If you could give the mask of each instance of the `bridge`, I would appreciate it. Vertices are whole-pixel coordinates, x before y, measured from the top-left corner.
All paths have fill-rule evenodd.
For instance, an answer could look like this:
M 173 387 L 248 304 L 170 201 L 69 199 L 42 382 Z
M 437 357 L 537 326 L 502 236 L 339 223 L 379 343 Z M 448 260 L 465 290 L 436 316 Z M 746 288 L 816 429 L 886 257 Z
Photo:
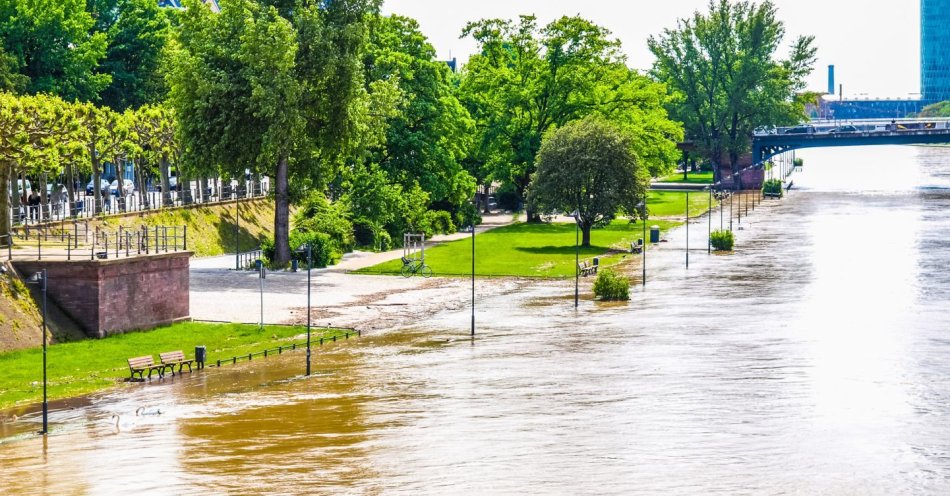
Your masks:
M 796 149 L 823 147 L 882 145 L 933 144 L 950 143 L 950 119 L 906 119 L 892 120 L 882 119 L 880 120 L 844 121 L 815 121 L 799 126 L 788 128 L 775 128 L 757 131 L 753 136 L 752 149 L 752 164 L 759 164 L 773 156 Z

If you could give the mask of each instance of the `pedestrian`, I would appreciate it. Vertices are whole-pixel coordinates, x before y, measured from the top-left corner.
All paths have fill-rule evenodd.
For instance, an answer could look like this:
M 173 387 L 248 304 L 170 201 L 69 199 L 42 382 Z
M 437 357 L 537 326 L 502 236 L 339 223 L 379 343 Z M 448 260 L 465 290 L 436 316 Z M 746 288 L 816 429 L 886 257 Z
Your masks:
M 41 199 L 38 193 L 34 189 L 28 198 L 29 212 L 31 220 L 37 220 L 38 216 Z

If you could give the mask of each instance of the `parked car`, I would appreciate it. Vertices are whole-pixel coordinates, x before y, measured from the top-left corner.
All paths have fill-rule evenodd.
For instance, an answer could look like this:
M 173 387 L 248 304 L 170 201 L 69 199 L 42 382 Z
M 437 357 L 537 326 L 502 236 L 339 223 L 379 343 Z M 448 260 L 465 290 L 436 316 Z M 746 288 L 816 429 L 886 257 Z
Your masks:
M 828 132 L 833 133 L 854 133 L 859 131 L 855 126 L 851 125 L 844 125 L 833 129 Z
M 94 180 L 90 180 L 86 187 L 86 196 L 90 196 L 94 195 L 95 190 L 94 189 Z M 110 183 L 105 179 L 100 179 L 100 186 L 99 190 L 104 191 L 110 187 Z
M 123 185 L 123 196 L 127 196 L 133 194 L 135 189 L 134 184 L 131 180 L 124 180 Z M 110 193 L 114 196 L 118 196 L 118 180 L 114 180 L 109 187 L 110 187 Z
M 169 186 L 169 191 L 178 191 L 177 176 L 169 176 L 168 180 Z M 160 192 L 162 191 L 162 186 L 160 180 L 155 189 Z
M 813 126 L 808 125 L 804 126 L 799 126 L 787 129 L 784 134 L 812 134 L 816 133 L 816 128 Z

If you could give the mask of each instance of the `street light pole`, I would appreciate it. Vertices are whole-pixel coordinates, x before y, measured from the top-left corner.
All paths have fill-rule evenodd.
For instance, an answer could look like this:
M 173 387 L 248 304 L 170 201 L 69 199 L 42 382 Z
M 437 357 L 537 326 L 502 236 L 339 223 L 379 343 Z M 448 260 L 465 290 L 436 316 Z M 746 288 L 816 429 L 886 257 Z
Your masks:
M 686 195 L 686 255 L 686 267 L 688 270 L 689 264 L 689 193 L 687 190 Z
M 713 188 L 709 187 L 708 192 L 708 226 L 707 249 L 707 253 L 711 255 L 711 228 L 712 210 L 711 212 L 712 204 L 712 189 Z
M 236 261 L 235 270 L 240 270 L 240 259 L 239 236 L 239 230 L 240 214 L 239 210 L 240 198 L 239 194 L 236 194 L 235 213 L 235 241 Z
M 580 273 L 579 260 L 579 211 L 575 211 L 575 282 L 575 308 L 578 308 L 579 304 L 579 277 Z
M 43 308 L 42 336 L 43 346 L 43 403 L 42 407 L 43 423 L 41 434 L 46 435 L 48 432 L 48 419 L 47 370 L 47 268 L 42 269 L 42 286 Z
M 263 294 L 265 273 L 265 269 L 263 260 L 258 259 L 259 267 L 260 294 L 260 329 L 263 330 L 264 316 L 264 301 Z
M 311 279 L 312 257 L 312 245 L 308 241 L 307 246 L 307 261 L 308 265 L 307 270 L 307 340 L 306 363 L 306 375 L 311 376 Z
M 471 228 L 472 232 L 471 244 L 472 252 L 471 288 L 472 294 L 471 319 L 471 337 L 474 338 L 475 334 L 475 255 L 475 219 L 473 215 Z M 477 202 L 476 204 L 476 215 L 477 213 Z

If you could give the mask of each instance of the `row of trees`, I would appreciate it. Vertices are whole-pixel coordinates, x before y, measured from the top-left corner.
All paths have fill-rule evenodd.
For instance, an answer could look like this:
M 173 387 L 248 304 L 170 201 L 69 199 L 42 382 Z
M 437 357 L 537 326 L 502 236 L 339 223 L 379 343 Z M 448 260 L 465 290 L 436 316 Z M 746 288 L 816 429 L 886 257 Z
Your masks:
M 47 202 L 45 178 L 63 176 L 71 203 L 77 199 L 75 178 L 92 173 L 94 186 L 99 184 L 102 161 L 119 164 L 131 159 L 137 163 L 138 180 L 141 185 L 146 171 L 158 169 L 164 192 L 168 194 L 168 168 L 180 155 L 172 111 L 165 107 L 148 105 L 121 113 L 88 103 L 70 103 L 58 97 L 43 94 L 32 96 L 1 92 L 0 97 L 0 235 L 9 234 L 11 206 L 18 207 L 26 175 L 39 179 L 44 183 L 32 187 L 40 191 L 43 203 Z M 96 206 L 101 205 L 101 190 L 96 186 L 94 190 Z M 117 178 L 121 192 L 123 179 L 121 174 Z
M 193 176 L 243 177 L 245 170 L 272 177 L 275 188 L 274 261 L 280 265 L 290 260 L 290 205 L 315 192 L 341 208 L 352 223 L 374 232 L 419 229 L 430 209 L 459 214 L 477 189 L 499 181 L 518 198 L 527 199 L 545 136 L 585 117 L 620 133 L 637 169 L 629 183 L 642 192 L 646 178 L 667 172 L 681 156 L 675 145 L 686 137 L 698 142 L 712 159 L 740 153 L 750 130 L 763 121 L 796 118 L 800 105 L 795 96 L 814 56 L 810 38 L 798 41 L 788 61 L 773 60 L 783 32 L 772 5 L 713 1 L 708 15 L 697 14 L 649 43 L 659 59 L 651 75 L 631 71 L 618 43 L 607 30 L 579 17 L 562 17 L 542 27 L 532 15 L 513 20 L 487 19 L 470 23 L 462 33 L 475 39 L 480 49 L 458 75 L 450 72 L 411 18 L 379 15 L 380 0 L 221 0 L 219 15 L 198 0 L 185 0 L 183 10 L 157 8 L 155 0 L 0 0 L 0 89 L 7 90 L 3 109 L 13 117 L 2 125 L 21 149 L 3 153 L 5 173 L 35 173 L 54 164 L 98 175 L 101 161 L 133 158 L 153 166 L 176 162 Z M 144 144 L 143 114 L 161 113 L 166 141 Z M 555 203 L 536 195 L 528 204 L 529 217 Z M 15 110 L 26 105 L 33 115 Z

